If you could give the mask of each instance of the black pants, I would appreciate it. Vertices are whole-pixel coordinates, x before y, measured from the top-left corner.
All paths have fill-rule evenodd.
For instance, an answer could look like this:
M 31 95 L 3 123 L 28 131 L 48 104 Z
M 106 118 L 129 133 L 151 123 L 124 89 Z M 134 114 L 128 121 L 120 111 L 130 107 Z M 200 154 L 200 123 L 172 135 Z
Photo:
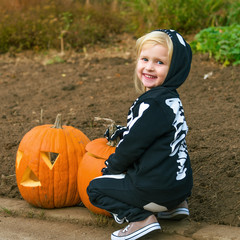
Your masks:
M 145 219 L 153 213 L 143 209 L 143 205 L 144 206 L 150 202 L 144 200 L 139 192 L 133 185 L 129 178 L 124 174 L 117 175 L 106 175 L 93 179 L 88 186 L 87 191 L 91 203 L 95 206 L 106 210 L 111 213 L 117 214 L 117 218 L 121 219 L 125 218 L 128 222 L 140 221 Z

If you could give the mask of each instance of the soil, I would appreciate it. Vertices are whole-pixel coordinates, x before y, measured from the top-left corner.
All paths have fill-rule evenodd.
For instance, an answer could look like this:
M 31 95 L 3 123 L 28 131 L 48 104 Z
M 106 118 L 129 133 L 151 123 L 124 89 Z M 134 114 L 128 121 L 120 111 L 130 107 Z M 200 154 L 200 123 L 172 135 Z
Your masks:
M 12 217 L 1 216 L 0 212 L 0 239 L 3 240 L 67 240 L 103 240 L 110 239 L 111 233 L 119 229 L 119 226 L 101 226 L 85 225 L 77 224 L 66 222 L 59 222 L 44 220 L 34 219 L 30 218 Z M 141 238 L 143 240 L 173 240 L 191 240 L 194 238 L 186 237 L 173 233 L 169 234 L 161 230 L 157 230 L 152 232 Z M 123 226 L 120 225 L 120 229 L 126 226 L 126 224 Z M 227 232 L 232 230 L 230 228 Z
M 69 51 L 62 56 L 53 51 L 44 54 L 28 53 L 0 55 L 0 117 L 1 121 L 0 130 L 1 141 L 0 146 L 0 174 L 1 178 L 0 189 L 0 197 L 21 198 L 15 179 L 15 159 L 18 146 L 24 134 L 34 127 L 40 124 L 53 124 L 58 113 L 62 114 L 64 125 L 70 125 L 83 131 L 91 140 L 103 136 L 106 129 L 106 123 L 93 121 L 95 117 L 101 117 L 113 119 L 118 124 L 125 125 L 129 107 L 138 95 L 135 92 L 132 79 L 135 64 L 134 59 L 134 39 L 125 35 L 111 46 L 98 46 L 86 48 L 81 54 Z M 204 55 L 194 54 L 191 71 L 187 80 L 179 90 L 189 128 L 187 139 L 188 148 L 191 159 L 194 176 L 194 186 L 192 195 L 189 199 L 189 206 L 192 220 L 197 221 L 236 226 L 240 226 L 240 121 L 240 107 L 239 103 L 240 83 L 239 78 L 240 66 L 223 67 Z M 66 61 L 57 63 L 60 58 Z

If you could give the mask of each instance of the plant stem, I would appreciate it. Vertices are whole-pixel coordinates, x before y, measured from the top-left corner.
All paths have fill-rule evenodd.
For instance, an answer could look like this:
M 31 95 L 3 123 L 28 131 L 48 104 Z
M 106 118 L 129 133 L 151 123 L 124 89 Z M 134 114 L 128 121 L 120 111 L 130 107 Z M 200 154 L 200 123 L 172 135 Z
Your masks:
M 61 129 L 62 129 L 62 115 L 61 114 L 57 114 L 57 115 L 54 125 L 53 124 L 52 128 Z

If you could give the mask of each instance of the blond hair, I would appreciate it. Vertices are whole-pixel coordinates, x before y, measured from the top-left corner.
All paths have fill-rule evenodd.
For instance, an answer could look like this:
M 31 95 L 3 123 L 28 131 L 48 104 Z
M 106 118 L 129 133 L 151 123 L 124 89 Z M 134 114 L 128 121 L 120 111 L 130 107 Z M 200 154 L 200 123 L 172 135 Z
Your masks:
M 140 54 L 144 45 L 146 44 L 150 44 L 154 46 L 154 45 L 159 44 L 168 48 L 169 66 L 171 62 L 171 60 L 173 49 L 173 45 L 172 41 L 169 36 L 165 33 L 161 31 L 153 31 L 139 38 L 136 42 L 136 47 L 137 61 L 138 61 Z M 137 66 L 137 63 L 136 66 L 134 74 L 134 80 L 135 88 L 138 93 L 144 93 L 146 90 L 140 79 L 138 78 L 136 70 Z

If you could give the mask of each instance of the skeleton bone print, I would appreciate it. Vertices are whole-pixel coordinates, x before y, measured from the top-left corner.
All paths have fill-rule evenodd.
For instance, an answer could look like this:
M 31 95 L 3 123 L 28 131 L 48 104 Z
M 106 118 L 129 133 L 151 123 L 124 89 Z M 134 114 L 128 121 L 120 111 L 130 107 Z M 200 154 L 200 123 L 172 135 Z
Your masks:
M 170 145 L 171 149 L 171 154 L 168 156 L 174 156 L 178 153 L 178 157 L 177 161 L 179 170 L 176 174 L 176 180 L 181 180 L 185 178 L 186 174 L 187 168 L 185 168 L 185 164 L 187 157 L 187 147 L 185 139 L 188 129 L 188 127 L 185 120 L 183 107 L 181 102 L 179 98 L 170 98 L 172 99 L 167 99 L 165 102 L 173 111 L 175 115 L 175 118 L 173 122 L 173 125 L 176 130 L 174 137 L 174 139 L 171 143 Z
M 134 117 L 133 115 L 132 108 L 133 108 L 135 104 L 131 107 L 130 112 L 130 114 L 128 116 L 128 122 L 127 127 L 128 125 L 128 132 L 139 118 L 140 119 L 143 114 L 145 110 L 147 110 L 150 105 L 146 103 L 142 102 L 139 107 L 139 109 L 138 116 Z
M 136 104 L 138 100 L 138 98 L 134 103 L 130 109 L 127 120 L 128 121 L 127 124 L 127 128 L 128 130 L 123 133 L 123 137 L 124 136 L 128 134 L 130 130 L 136 122 L 139 118 L 140 119 L 144 112 L 145 111 L 149 108 L 150 105 L 146 103 L 144 103 L 144 102 L 140 104 L 138 114 L 137 116 L 133 116 L 133 112 L 132 110 Z M 118 144 L 119 145 L 122 141 L 124 139 L 121 139 Z
M 178 98 L 172 98 L 165 101 L 166 105 L 170 107 L 175 115 L 175 118 L 172 125 L 173 125 L 176 131 L 175 130 L 174 138 L 170 145 L 171 151 L 170 155 L 168 156 L 172 157 L 178 154 L 178 157 L 177 162 L 179 171 L 177 171 L 176 176 L 176 180 L 178 181 L 184 179 L 186 176 L 187 167 L 186 169 L 185 164 L 187 157 L 187 147 L 185 138 L 187 134 L 188 130 L 188 128 L 187 124 L 185 120 L 183 107 L 180 99 Z M 148 109 L 150 105 L 146 103 L 142 102 L 139 107 L 138 111 L 138 115 L 134 116 L 132 110 L 135 106 L 138 100 L 138 98 L 134 103 L 130 109 L 128 116 L 128 122 L 127 124 L 128 130 L 123 133 L 123 136 L 127 135 L 135 123 L 140 119 L 144 112 Z M 123 139 L 118 143 L 118 145 L 121 143 Z

